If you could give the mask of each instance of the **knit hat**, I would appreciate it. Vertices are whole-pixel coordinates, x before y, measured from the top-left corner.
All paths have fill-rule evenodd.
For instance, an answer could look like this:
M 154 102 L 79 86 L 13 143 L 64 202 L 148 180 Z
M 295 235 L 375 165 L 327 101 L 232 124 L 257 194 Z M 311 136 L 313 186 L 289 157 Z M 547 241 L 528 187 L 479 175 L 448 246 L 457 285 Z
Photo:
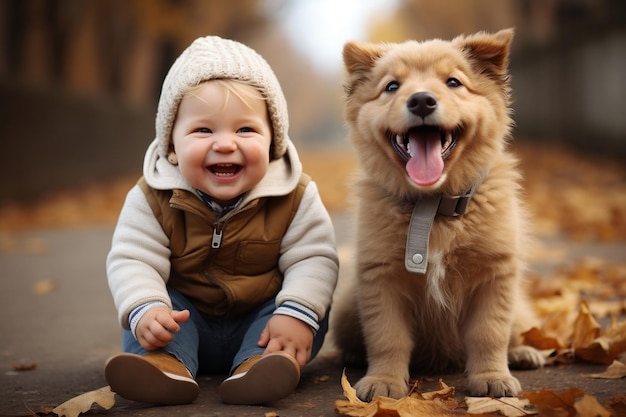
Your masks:
M 207 36 L 196 40 L 179 56 L 170 69 L 163 83 L 156 119 L 156 137 L 159 143 L 159 155 L 167 157 L 172 149 L 171 133 L 179 106 L 185 92 L 203 82 L 213 79 L 237 79 L 248 83 L 258 89 L 265 98 L 273 130 L 272 157 L 279 158 L 286 153 L 288 133 L 288 115 L 286 101 L 278 81 L 270 66 L 257 52 L 238 42 L 214 36 Z

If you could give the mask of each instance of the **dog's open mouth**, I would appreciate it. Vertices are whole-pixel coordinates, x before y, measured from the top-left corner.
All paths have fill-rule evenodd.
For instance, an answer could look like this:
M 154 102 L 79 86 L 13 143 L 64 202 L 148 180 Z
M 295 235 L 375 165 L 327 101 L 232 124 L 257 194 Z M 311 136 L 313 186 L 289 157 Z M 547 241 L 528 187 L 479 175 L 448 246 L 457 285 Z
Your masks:
M 445 159 L 449 157 L 457 143 L 461 131 L 457 129 L 450 131 L 444 130 L 436 126 L 420 126 L 409 129 L 405 134 L 389 133 L 392 145 L 398 154 L 406 163 L 406 169 L 409 176 L 418 186 L 428 186 L 437 182 L 443 173 Z

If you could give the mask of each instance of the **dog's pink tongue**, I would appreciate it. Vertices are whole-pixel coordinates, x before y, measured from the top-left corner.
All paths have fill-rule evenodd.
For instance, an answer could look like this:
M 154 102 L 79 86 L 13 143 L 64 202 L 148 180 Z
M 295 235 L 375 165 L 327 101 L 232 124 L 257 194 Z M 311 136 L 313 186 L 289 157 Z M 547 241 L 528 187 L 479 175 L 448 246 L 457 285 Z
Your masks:
M 411 158 L 406 165 L 406 170 L 411 179 L 418 185 L 423 186 L 433 185 L 441 176 L 444 168 L 444 164 L 442 156 L 442 151 L 441 138 L 439 132 L 435 131 L 428 131 L 426 132 L 411 133 L 409 137 Z

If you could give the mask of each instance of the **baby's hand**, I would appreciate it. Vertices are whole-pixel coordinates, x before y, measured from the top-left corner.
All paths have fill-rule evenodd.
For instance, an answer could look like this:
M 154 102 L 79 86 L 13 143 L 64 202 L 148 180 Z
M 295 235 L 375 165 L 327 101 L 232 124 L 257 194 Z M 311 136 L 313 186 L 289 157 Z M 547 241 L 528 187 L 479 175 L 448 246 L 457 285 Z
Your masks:
M 135 330 L 136 337 L 143 348 L 147 350 L 153 350 L 164 347 L 173 340 L 174 334 L 180 330 L 179 324 L 187 321 L 190 315 L 189 310 L 177 311 L 165 306 L 156 306 L 149 309 L 140 320 Z
M 270 318 L 259 339 L 258 344 L 261 347 L 266 347 L 265 354 L 280 351 L 287 353 L 293 356 L 301 366 L 304 366 L 310 358 L 314 336 L 311 327 L 302 321 L 291 316 L 277 314 Z

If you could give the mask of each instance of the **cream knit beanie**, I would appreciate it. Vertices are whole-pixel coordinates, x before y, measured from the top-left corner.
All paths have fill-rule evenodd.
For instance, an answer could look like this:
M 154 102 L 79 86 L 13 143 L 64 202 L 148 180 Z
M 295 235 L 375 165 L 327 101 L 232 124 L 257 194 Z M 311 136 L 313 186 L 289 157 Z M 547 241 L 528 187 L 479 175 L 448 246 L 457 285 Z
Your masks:
M 215 79 L 235 79 L 247 82 L 258 89 L 266 99 L 269 114 L 273 130 L 272 158 L 280 158 L 286 151 L 287 146 L 288 116 L 286 101 L 278 81 L 270 66 L 257 52 L 238 42 L 214 36 L 208 36 L 195 40 L 176 60 L 169 71 L 163 84 L 156 117 L 156 137 L 159 143 L 159 155 L 166 157 L 172 151 L 171 133 L 179 105 L 186 91 L 204 81 Z

